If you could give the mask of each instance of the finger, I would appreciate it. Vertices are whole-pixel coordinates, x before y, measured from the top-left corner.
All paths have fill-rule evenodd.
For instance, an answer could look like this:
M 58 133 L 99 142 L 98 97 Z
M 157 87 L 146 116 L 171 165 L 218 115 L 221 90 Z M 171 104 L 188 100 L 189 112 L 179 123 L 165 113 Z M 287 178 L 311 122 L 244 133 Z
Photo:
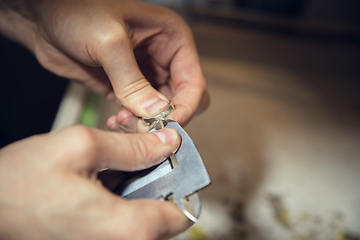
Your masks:
M 109 130 L 118 132 L 135 133 L 144 133 L 149 131 L 149 127 L 140 119 L 127 110 L 123 109 L 116 115 L 112 116 L 108 119 L 107 124 Z M 197 115 L 205 111 L 209 104 L 210 100 L 208 92 L 207 91 L 202 98 L 199 105 L 196 110 L 195 115 Z M 167 117 L 170 119 L 179 119 L 182 114 L 180 110 L 176 111 L 177 108 L 174 109 L 176 110 Z M 180 117 L 175 116 L 180 114 Z
M 203 112 L 209 107 L 210 103 L 210 95 L 208 91 L 206 91 L 204 95 L 203 95 L 195 113 L 195 115 L 201 114 Z
M 180 137 L 175 129 L 164 129 L 153 133 L 137 134 L 120 134 L 114 133 L 108 136 L 110 134 L 103 134 L 99 135 L 97 141 L 99 143 L 97 157 L 94 163 L 101 168 L 105 167 L 107 168 L 126 171 L 135 171 L 148 168 L 164 160 L 174 152 L 178 147 L 180 143 Z
M 120 127 L 122 129 L 126 132 L 141 133 L 149 132 L 149 127 L 144 124 L 138 117 L 134 116 L 131 112 L 126 109 L 124 109 L 118 113 L 116 119 L 117 119 L 117 123 Z
M 43 67 L 62 77 L 78 81 L 96 93 L 106 97 L 112 101 L 115 97 L 110 82 L 107 76 L 101 67 L 97 67 L 87 66 L 78 61 L 66 54 L 52 46 L 46 41 L 40 39 L 39 43 L 41 47 L 38 48 L 41 49 L 34 52 L 38 60 Z
M 83 126 L 75 126 L 49 134 L 56 134 L 57 140 L 67 151 L 60 151 L 55 154 L 60 155 L 59 159 L 70 159 L 63 163 L 72 169 L 76 169 L 82 172 L 89 172 L 107 168 L 115 170 L 130 171 L 135 171 L 148 168 L 162 161 L 172 154 L 180 145 L 181 138 L 175 129 L 166 128 L 152 133 L 136 134 L 127 134 L 108 132 Z M 71 159 L 80 159 L 75 162 Z
M 127 222 L 128 226 L 123 226 L 133 235 L 128 239 L 168 239 L 184 231 L 192 224 L 174 203 L 168 202 L 162 202 L 157 200 L 143 199 L 126 201 L 126 204 L 121 205 L 119 210 L 123 212 L 125 207 L 130 217 Z M 140 226 L 142 230 L 138 230 Z
M 145 125 L 142 121 L 127 110 L 123 109 L 116 115 L 110 117 L 107 122 L 107 126 L 109 130 L 118 132 L 137 133 L 144 133 L 149 131 L 149 127 Z M 207 91 L 202 98 L 199 105 L 196 110 L 195 115 L 197 115 L 204 111 L 208 107 L 210 100 L 208 92 Z M 175 111 L 168 116 L 169 119 L 180 119 L 182 113 L 180 107 L 180 111 L 175 108 Z M 180 115 L 180 116 L 175 115 Z
M 124 132 L 122 128 L 120 126 L 117 120 L 117 115 L 113 115 L 115 116 L 111 116 L 107 121 L 107 126 L 109 130 L 116 132 Z
M 151 85 L 145 78 L 138 67 L 133 51 L 133 47 L 126 29 L 118 23 L 114 24 L 110 24 L 95 44 L 89 51 L 93 58 L 102 65 L 112 84 L 115 94 L 125 108 L 137 116 L 146 117 L 151 117 L 156 115 L 166 108 L 168 104 L 168 99 L 163 95 L 154 89 Z
M 142 120 L 135 116 L 129 111 L 126 109 L 122 109 L 117 115 L 113 116 L 108 119 L 107 124 L 108 128 L 112 131 L 131 133 L 145 133 L 149 131 L 149 126 L 145 125 Z
M 171 37 L 172 44 L 167 44 L 160 36 L 157 43 L 157 48 L 151 49 L 150 55 L 151 53 L 152 58 L 158 60 L 157 64 L 170 71 L 169 82 L 158 85 L 158 90 L 170 99 L 177 108 L 172 115 L 173 119 L 178 122 L 183 126 L 187 124 L 189 120 L 193 117 L 195 113 L 202 111 L 207 108 L 209 101 L 207 90 L 206 81 L 202 70 L 200 61 L 193 38 L 191 31 L 181 17 L 174 15 L 170 15 L 177 20 L 170 23 L 164 32 L 175 32 Z M 166 55 L 163 53 L 173 53 Z
M 173 59 L 170 66 L 171 78 L 175 94 L 172 99 L 173 104 L 176 106 L 176 112 L 175 110 L 171 117 L 182 125 L 186 125 L 191 118 L 198 112 L 205 110 L 209 104 L 209 98 L 206 81 L 201 68 L 201 65 L 191 33 L 189 29 L 187 29 L 184 44 L 179 50 Z

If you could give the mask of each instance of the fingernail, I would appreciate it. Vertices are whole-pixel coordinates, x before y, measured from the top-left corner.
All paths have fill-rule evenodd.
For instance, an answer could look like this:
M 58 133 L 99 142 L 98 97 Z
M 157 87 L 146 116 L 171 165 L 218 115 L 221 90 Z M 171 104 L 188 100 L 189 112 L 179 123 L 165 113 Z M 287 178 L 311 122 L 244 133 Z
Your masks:
M 175 143 L 178 137 L 178 134 L 175 129 L 167 128 L 168 129 L 164 129 L 157 131 L 153 132 L 159 139 L 163 144 L 167 145 L 171 145 Z
M 144 108 L 149 115 L 149 117 L 152 117 L 157 115 L 166 109 L 169 103 L 169 102 L 159 98 L 154 98 L 149 100 L 145 103 Z

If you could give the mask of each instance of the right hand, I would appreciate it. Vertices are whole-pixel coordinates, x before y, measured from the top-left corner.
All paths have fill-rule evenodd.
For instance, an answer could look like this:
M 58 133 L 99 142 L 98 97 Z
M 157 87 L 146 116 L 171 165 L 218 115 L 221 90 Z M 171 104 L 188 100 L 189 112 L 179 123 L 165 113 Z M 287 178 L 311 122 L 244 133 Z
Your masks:
M 126 171 L 134 171 L 144 169 L 160 162 L 176 150 L 180 143 L 180 137 L 174 129 L 163 129 L 154 133 L 136 134 L 126 134 L 107 132 L 82 126 L 75 126 L 46 134 L 34 136 L 11 144 L 0 150 L 0 239 L 123 239 L 149 240 L 169 238 L 185 230 L 191 224 L 174 203 L 149 199 L 127 200 L 112 193 L 99 182 L 96 177 L 99 169 L 107 168 Z

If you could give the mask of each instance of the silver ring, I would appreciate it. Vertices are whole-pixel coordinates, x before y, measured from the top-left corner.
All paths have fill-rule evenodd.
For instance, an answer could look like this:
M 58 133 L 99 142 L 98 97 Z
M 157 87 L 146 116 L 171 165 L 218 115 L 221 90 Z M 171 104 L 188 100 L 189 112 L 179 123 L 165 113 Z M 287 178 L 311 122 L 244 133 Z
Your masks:
M 167 118 L 166 117 L 175 109 L 175 107 L 171 101 L 169 101 L 169 105 L 168 108 L 156 116 L 154 117 L 148 118 L 142 117 L 143 122 L 147 125 L 149 126 L 156 121 L 162 120 Z

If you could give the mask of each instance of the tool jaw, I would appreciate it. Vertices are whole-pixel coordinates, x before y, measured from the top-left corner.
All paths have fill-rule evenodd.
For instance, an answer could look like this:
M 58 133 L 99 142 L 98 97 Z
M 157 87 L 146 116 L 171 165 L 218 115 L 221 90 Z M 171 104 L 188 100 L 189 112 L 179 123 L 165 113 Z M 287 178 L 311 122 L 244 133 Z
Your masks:
M 180 134 L 182 141 L 180 146 L 176 153 L 168 158 L 162 163 L 154 167 L 116 188 L 114 192 L 128 199 L 143 198 L 150 198 L 167 200 L 172 201 L 178 206 L 189 219 L 195 222 L 199 217 L 201 209 L 201 202 L 197 192 L 210 184 L 211 181 L 201 157 L 192 140 L 183 128 L 177 122 L 166 119 L 164 122 L 164 127 L 174 128 Z M 175 158 L 177 163 L 173 164 Z

